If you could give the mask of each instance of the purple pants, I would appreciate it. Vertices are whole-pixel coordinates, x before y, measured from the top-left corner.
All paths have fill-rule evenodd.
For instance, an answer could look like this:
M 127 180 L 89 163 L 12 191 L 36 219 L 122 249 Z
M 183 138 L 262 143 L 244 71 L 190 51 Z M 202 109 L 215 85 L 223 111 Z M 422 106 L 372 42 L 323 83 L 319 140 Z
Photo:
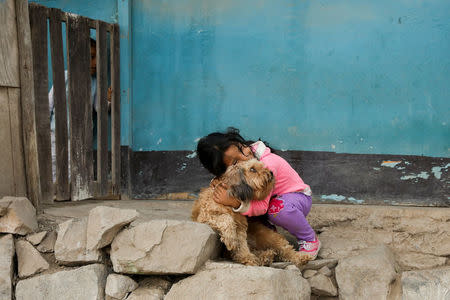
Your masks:
M 306 217 L 310 211 L 312 205 L 312 201 L 311 197 L 299 192 L 293 192 L 284 194 L 271 199 L 269 203 L 268 216 L 269 221 L 275 225 L 282 227 L 293 235 L 299 240 L 311 241 L 315 240 L 315 233 L 314 231 L 306 219 Z

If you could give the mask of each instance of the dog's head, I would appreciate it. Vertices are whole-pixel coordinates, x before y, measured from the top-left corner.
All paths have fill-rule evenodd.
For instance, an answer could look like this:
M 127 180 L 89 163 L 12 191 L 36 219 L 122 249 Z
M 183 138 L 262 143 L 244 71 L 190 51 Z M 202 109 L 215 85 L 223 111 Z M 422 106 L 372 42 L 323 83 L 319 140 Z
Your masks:
M 253 200 L 263 200 L 269 195 L 274 186 L 275 180 L 272 172 L 268 169 L 262 163 L 255 159 L 241 162 L 235 165 L 229 166 L 222 178 L 229 188 L 229 195 L 242 201 Z

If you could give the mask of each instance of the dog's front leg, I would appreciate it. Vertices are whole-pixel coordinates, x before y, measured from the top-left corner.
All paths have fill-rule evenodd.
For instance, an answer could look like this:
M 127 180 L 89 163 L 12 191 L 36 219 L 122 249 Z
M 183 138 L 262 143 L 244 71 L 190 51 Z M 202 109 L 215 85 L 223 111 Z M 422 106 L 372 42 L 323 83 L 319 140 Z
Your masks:
M 236 231 L 237 227 L 231 215 L 225 214 L 221 214 L 223 215 L 216 216 L 212 219 L 206 221 L 205 223 L 209 224 L 211 227 L 219 233 L 221 241 L 225 244 L 227 250 L 232 252 L 239 248 L 239 241 L 237 237 Z

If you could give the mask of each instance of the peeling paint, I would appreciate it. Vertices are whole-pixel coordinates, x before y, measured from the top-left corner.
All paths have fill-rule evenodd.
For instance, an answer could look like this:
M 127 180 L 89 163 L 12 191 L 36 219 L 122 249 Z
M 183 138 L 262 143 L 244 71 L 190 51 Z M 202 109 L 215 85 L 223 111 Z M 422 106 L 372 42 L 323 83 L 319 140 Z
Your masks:
M 162 143 L 162 138 L 160 138 L 157 142 L 158 145 Z
M 396 165 L 401 163 L 401 161 L 383 161 L 381 165 L 381 166 L 385 167 L 389 167 L 394 168 Z
M 352 202 L 360 204 L 364 202 L 364 200 L 362 200 L 356 199 L 352 197 L 348 197 L 348 199 L 351 203 Z
M 322 199 L 330 200 L 341 201 L 345 200 L 346 198 L 345 196 L 334 194 L 330 194 L 332 195 L 322 195 L 321 198 Z
M 431 171 L 435 177 L 437 179 L 441 179 L 442 171 L 442 169 L 446 169 L 445 170 L 449 167 L 450 167 L 450 164 L 445 165 L 447 166 L 439 167 L 432 167 Z
M 381 170 L 381 168 L 375 167 L 372 168 L 377 171 Z
M 186 169 L 187 165 L 186 163 L 183 163 L 180 168 L 180 170 L 182 170 Z
M 196 151 L 191 151 L 193 152 L 187 155 L 186 154 L 186 158 L 187 158 L 191 159 L 196 157 L 197 155 Z
M 399 179 L 404 180 L 408 180 L 420 178 L 424 179 L 428 179 L 430 175 L 426 172 L 425 171 L 421 172 L 422 173 L 416 175 L 416 174 L 409 175 L 405 176 L 403 176 Z

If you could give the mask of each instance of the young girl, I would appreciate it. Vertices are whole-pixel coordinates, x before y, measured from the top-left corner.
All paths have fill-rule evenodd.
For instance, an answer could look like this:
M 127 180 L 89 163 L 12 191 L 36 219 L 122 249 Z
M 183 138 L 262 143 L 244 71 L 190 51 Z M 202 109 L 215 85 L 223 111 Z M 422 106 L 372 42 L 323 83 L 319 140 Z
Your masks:
M 218 178 L 225 172 L 227 167 L 236 163 L 254 158 L 264 163 L 267 168 L 272 171 L 275 177 L 275 186 L 271 194 L 265 200 L 242 203 L 237 199 L 230 197 L 226 191 L 226 187 L 216 186 L 214 178 L 211 183 L 216 189 L 213 200 L 224 205 L 232 206 L 234 211 L 250 217 L 263 215 L 267 213 L 270 222 L 285 229 L 298 239 L 299 251 L 309 254 L 311 259 L 315 259 L 320 249 L 320 243 L 314 231 L 306 219 L 312 204 L 310 187 L 305 183 L 287 161 L 275 154 L 261 141 L 254 142 L 244 140 L 237 129 L 229 128 L 225 133 L 215 132 L 200 139 L 197 146 L 197 154 L 203 166 Z

